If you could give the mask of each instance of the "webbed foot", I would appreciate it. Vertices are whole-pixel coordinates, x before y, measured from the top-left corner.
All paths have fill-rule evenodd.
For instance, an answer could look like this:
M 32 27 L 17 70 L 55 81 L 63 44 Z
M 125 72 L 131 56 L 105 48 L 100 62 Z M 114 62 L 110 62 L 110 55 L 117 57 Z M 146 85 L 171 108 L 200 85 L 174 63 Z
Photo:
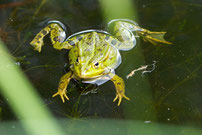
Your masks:
M 122 100 L 122 98 L 124 98 L 128 100 L 129 100 L 131 99 L 124 95 L 126 94 L 123 93 L 116 93 L 116 96 L 113 101 L 114 103 L 118 98 L 118 106 L 119 106 Z
M 153 45 L 162 44 L 167 44 L 171 45 L 172 43 L 165 40 L 164 37 L 166 33 L 167 32 L 153 32 L 142 28 L 141 27 L 142 31 L 137 31 L 137 33 L 138 33 L 142 36 L 144 41 L 147 41 L 153 44 Z
M 63 103 L 65 102 L 65 97 L 68 101 L 69 100 L 68 96 L 66 94 L 66 90 L 61 90 L 59 91 L 52 96 L 53 97 L 58 96 L 56 95 L 60 95 L 61 98 Z

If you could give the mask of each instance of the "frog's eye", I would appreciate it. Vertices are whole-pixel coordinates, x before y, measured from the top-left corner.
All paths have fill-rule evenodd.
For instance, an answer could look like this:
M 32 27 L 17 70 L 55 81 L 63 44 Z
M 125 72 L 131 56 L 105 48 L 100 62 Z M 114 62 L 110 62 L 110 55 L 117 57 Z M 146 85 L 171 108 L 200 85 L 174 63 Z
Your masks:
M 79 61 L 78 57 L 76 60 L 77 64 Z
M 97 67 L 98 65 L 99 67 L 99 63 L 97 62 L 93 65 Z

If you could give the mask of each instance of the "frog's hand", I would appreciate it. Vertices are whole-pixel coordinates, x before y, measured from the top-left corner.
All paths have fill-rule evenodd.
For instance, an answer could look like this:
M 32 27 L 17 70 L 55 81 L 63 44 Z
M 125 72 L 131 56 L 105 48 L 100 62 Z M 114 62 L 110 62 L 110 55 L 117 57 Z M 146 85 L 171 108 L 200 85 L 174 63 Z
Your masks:
M 65 98 L 64 100 L 65 97 L 68 101 L 69 100 L 68 96 L 66 94 L 66 89 L 68 85 L 70 80 L 71 80 L 72 76 L 72 72 L 71 71 L 67 73 L 61 77 L 58 88 L 58 92 L 53 95 L 52 97 L 54 97 L 58 95 L 60 95 L 61 98 L 63 103 L 65 102 Z
M 141 36 L 142 36 L 144 41 L 147 41 L 153 44 L 153 45 L 162 44 L 160 43 L 167 44 L 172 44 L 172 43 L 165 40 L 164 37 L 164 36 L 166 32 L 154 32 L 144 29 L 141 30 L 143 31 L 137 31 L 137 33 Z
M 66 37 L 66 32 L 65 34 L 66 27 L 61 22 L 57 21 L 52 20 L 54 21 L 49 21 L 47 26 L 40 31 L 34 38 L 31 42 L 30 44 L 34 47 L 34 49 L 38 51 L 39 52 L 41 52 L 41 49 L 44 44 L 43 42 L 43 38 L 48 34 L 50 33 L 50 38 L 54 48 L 59 49 L 57 50 L 64 49 L 70 49 L 72 47 L 68 42 L 64 42 L 64 41 Z
M 122 100 L 122 98 L 124 98 L 128 100 L 130 100 L 125 94 L 125 86 L 124 82 L 122 78 L 116 75 L 112 74 L 109 76 L 113 76 L 111 79 L 111 80 L 114 84 L 116 89 L 116 96 L 113 101 L 114 103 L 118 98 L 118 106 L 119 106 Z

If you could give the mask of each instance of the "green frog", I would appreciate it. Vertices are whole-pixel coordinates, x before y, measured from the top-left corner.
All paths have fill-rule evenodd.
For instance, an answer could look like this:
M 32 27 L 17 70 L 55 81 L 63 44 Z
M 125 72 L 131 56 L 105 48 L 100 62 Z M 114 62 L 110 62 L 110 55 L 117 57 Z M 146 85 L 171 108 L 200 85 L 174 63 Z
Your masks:
M 114 19 L 107 24 L 106 30 L 98 30 L 94 29 L 82 31 L 71 35 L 67 37 L 65 25 L 59 21 L 53 20 L 48 22 L 46 27 L 41 30 L 34 38 L 30 43 L 36 51 L 41 52 L 41 49 L 44 44 L 43 39 L 46 35 L 50 34 L 50 39 L 54 48 L 58 50 L 65 49 L 70 49 L 69 53 L 70 71 L 62 76 L 59 82 L 58 90 L 52 97 L 59 95 L 61 97 L 63 104 L 65 100 L 69 100 L 69 98 L 66 93 L 67 93 L 67 87 L 71 79 L 75 79 L 80 80 L 84 83 L 88 83 L 100 85 L 104 83 L 109 80 L 113 81 L 116 91 L 116 95 L 112 102 L 118 101 L 118 106 L 120 105 L 123 98 L 130 100 L 125 94 L 125 86 L 124 82 L 122 78 L 115 74 L 115 70 L 121 63 L 121 56 L 119 50 L 127 51 L 135 47 L 136 43 L 136 37 L 142 37 L 144 41 L 147 41 L 155 45 L 160 44 L 172 44 L 165 40 L 164 36 L 166 32 L 153 32 L 146 29 L 142 28 L 135 22 L 131 20 L 125 19 Z

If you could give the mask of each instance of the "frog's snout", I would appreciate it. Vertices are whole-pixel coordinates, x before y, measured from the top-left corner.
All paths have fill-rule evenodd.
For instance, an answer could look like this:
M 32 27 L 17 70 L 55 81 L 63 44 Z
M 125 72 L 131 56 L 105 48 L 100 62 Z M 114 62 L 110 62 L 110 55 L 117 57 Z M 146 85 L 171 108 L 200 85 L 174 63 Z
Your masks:
M 90 78 L 94 76 L 91 72 L 88 71 L 90 70 L 85 69 L 81 69 L 80 72 L 80 74 L 79 74 L 81 78 Z
M 86 70 L 77 70 L 77 72 L 75 72 L 75 75 L 79 77 L 79 78 L 88 79 L 93 78 L 97 78 L 97 77 L 102 75 L 101 72 L 98 72 Z

